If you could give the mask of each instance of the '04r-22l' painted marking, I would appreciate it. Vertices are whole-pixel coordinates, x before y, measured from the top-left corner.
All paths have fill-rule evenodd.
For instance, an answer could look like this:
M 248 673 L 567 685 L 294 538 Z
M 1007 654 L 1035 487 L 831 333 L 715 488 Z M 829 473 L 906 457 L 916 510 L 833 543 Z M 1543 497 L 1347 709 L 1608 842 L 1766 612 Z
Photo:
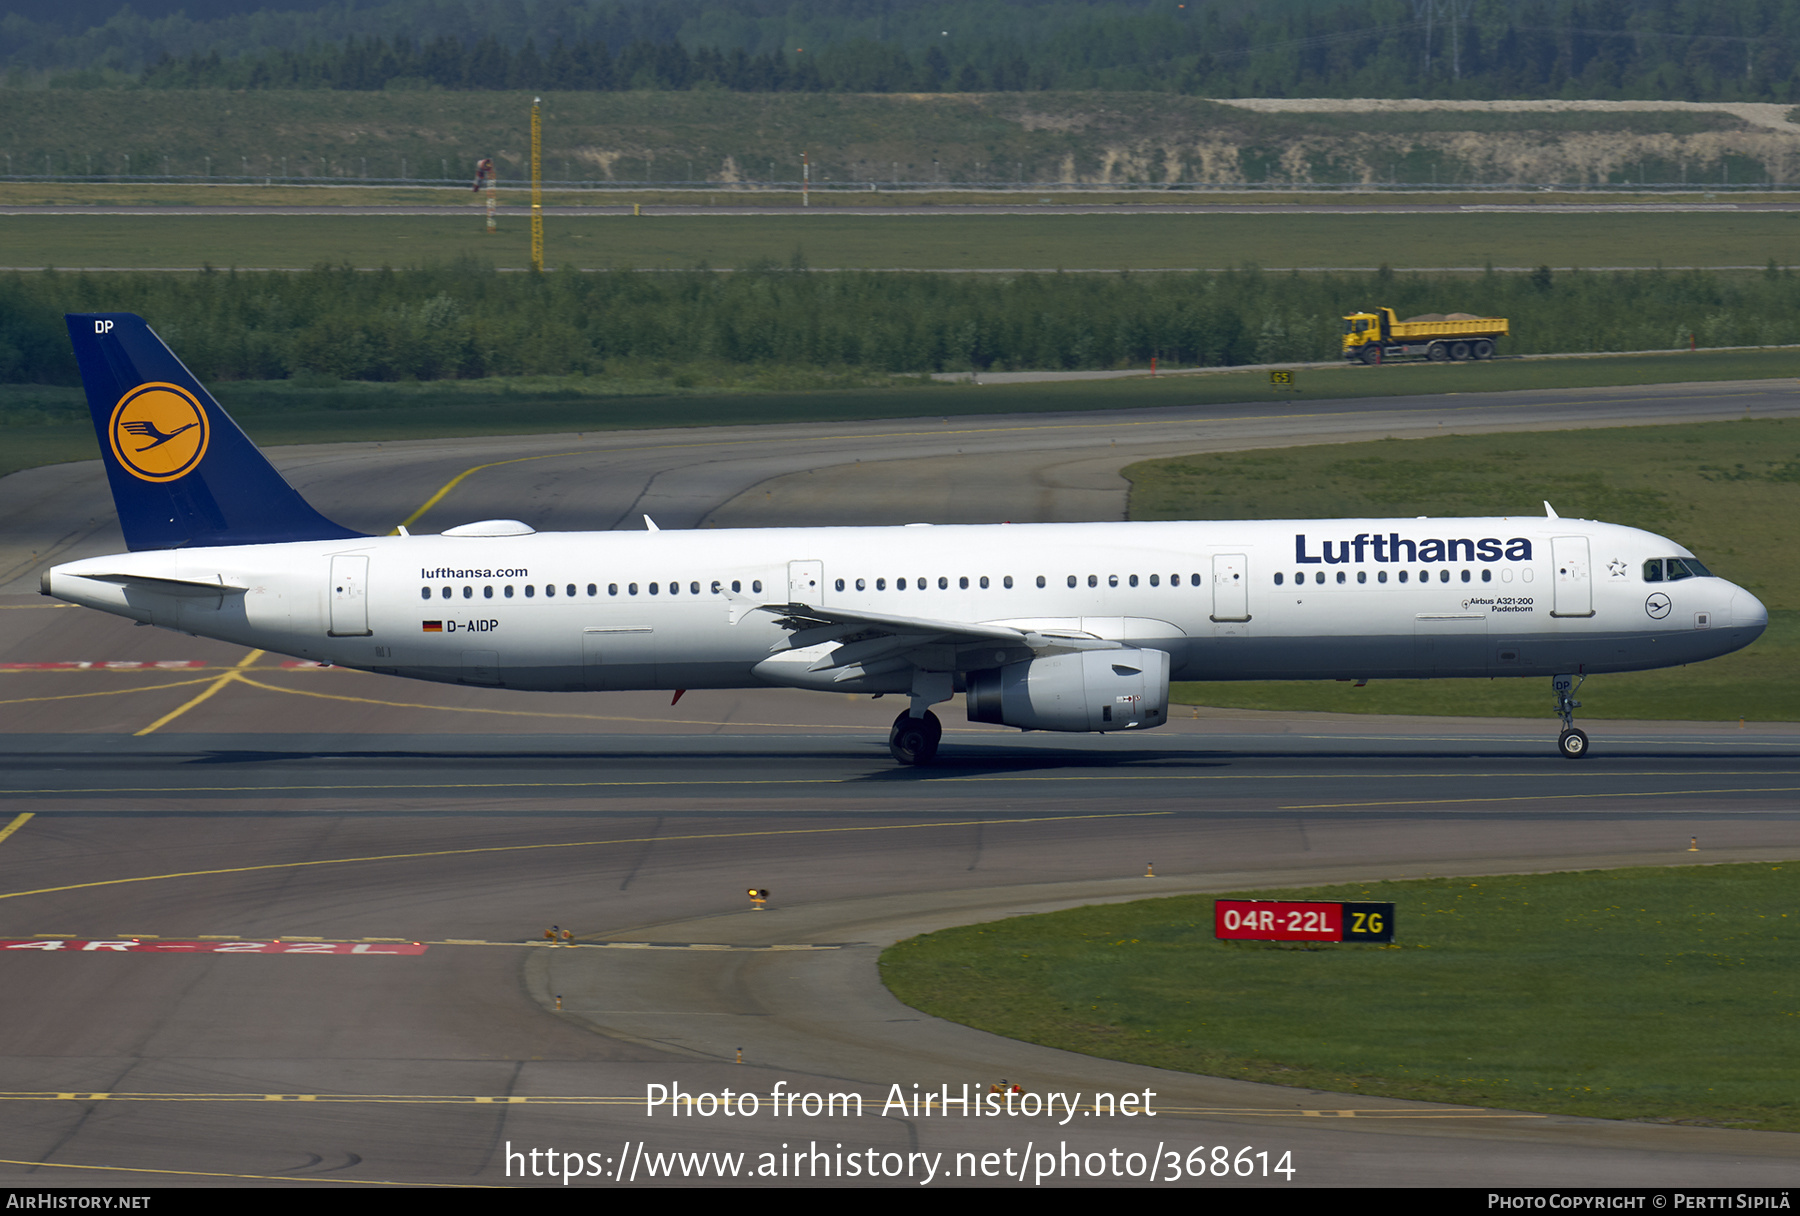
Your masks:
M 420 955 L 429 947 L 419 943 L 283 942 L 257 941 L 202 941 L 46 939 L 42 940 L 0 940 L 0 950 L 104 952 L 183 953 L 337 954 L 348 955 Z

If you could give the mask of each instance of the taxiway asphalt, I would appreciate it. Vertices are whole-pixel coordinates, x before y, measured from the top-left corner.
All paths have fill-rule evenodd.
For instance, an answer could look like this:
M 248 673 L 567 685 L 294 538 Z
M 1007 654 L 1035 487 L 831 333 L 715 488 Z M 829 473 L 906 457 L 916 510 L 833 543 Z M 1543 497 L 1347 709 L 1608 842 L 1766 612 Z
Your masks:
M 515 695 L 304 667 L 63 607 L 29 594 L 44 563 L 119 547 L 98 466 L 62 466 L 0 480 L 0 663 L 90 663 L 0 673 L 0 937 L 64 947 L 9 951 L 0 996 L 0 1178 L 13 1185 L 546 1184 L 528 1151 L 579 1152 L 588 1183 L 719 1183 L 717 1157 L 689 1178 L 667 1153 L 747 1153 L 749 1166 L 841 1168 L 852 1152 L 917 1186 L 925 1160 L 1034 1169 L 1044 1151 L 1187 1164 L 1193 1149 L 1290 1153 L 1297 1185 L 1784 1186 L 1800 1158 L 1796 1137 L 1457 1108 L 1212 1080 L 1069 1055 L 943 1023 L 901 1006 L 879 986 L 873 959 L 883 945 L 930 928 L 1101 900 L 1293 883 L 1800 857 L 1800 730 L 1713 724 L 1598 724 L 1593 759 L 1571 766 L 1553 753 L 1553 724 L 1202 713 L 1134 739 L 1052 739 L 948 723 L 941 769 L 896 771 L 882 742 L 894 703 L 794 693 Z M 383 532 L 470 471 L 412 525 L 420 531 L 501 515 L 549 528 L 779 524 L 1120 518 L 1120 466 L 1148 455 L 1369 437 L 1793 414 L 1786 382 L 1143 412 L 308 447 L 272 453 L 307 497 L 346 524 Z M 982 1118 L 880 1108 L 896 1091 L 984 1088 L 1004 1077 L 1035 1093 L 1081 1093 L 1082 1114 Z M 653 1085 L 761 1096 L 755 1117 L 645 1114 Z M 769 1113 L 774 1092 L 861 1095 L 865 1114 Z M 1156 1117 L 1086 1114 L 1095 1094 L 1155 1093 Z M 1290 1184 L 1253 1176 L 1179 1180 L 1189 1185 Z M 751 885 L 773 893 L 760 912 L 744 896 Z

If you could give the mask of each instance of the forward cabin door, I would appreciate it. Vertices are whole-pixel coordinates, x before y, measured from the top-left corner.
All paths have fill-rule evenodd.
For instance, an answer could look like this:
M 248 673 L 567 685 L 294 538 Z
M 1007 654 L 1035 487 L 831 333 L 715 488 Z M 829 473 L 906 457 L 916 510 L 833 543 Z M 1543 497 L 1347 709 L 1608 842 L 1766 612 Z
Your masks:
M 369 558 L 365 555 L 333 555 L 331 559 L 331 584 L 329 637 L 370 636 L 367 611 L 367 583 Z
M 1554 537 L 1552 541 L 1554 584 L 1552 617 L 1590 617 L 1594 616 L 1588 537 Z

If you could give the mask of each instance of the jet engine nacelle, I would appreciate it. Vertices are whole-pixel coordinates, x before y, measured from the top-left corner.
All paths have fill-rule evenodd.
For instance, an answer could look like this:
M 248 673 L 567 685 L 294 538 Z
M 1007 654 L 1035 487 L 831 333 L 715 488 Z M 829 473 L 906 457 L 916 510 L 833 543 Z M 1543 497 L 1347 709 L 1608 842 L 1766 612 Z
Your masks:
M 966 678 L 966 703 L 968 720 L 1039 730 L 1094 732 L 1161 726 L 1167 719 L 1170 655 L 1162 650 L 1122 648 L 1082 651 L 1021 662 L 994 669 L 971 672 Z

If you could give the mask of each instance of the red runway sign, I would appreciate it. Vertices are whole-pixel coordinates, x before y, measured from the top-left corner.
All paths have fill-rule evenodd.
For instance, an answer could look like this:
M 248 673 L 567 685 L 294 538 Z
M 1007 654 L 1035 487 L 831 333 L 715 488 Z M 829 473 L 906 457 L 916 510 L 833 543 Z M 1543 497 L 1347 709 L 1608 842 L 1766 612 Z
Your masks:
M 1216 900 L 1215 905 L 1215 937 L 1222 940 L 1389 942 L 1393 941 L 1394 909 L 1393 903 L 1265 901 L 1255 900 Z

